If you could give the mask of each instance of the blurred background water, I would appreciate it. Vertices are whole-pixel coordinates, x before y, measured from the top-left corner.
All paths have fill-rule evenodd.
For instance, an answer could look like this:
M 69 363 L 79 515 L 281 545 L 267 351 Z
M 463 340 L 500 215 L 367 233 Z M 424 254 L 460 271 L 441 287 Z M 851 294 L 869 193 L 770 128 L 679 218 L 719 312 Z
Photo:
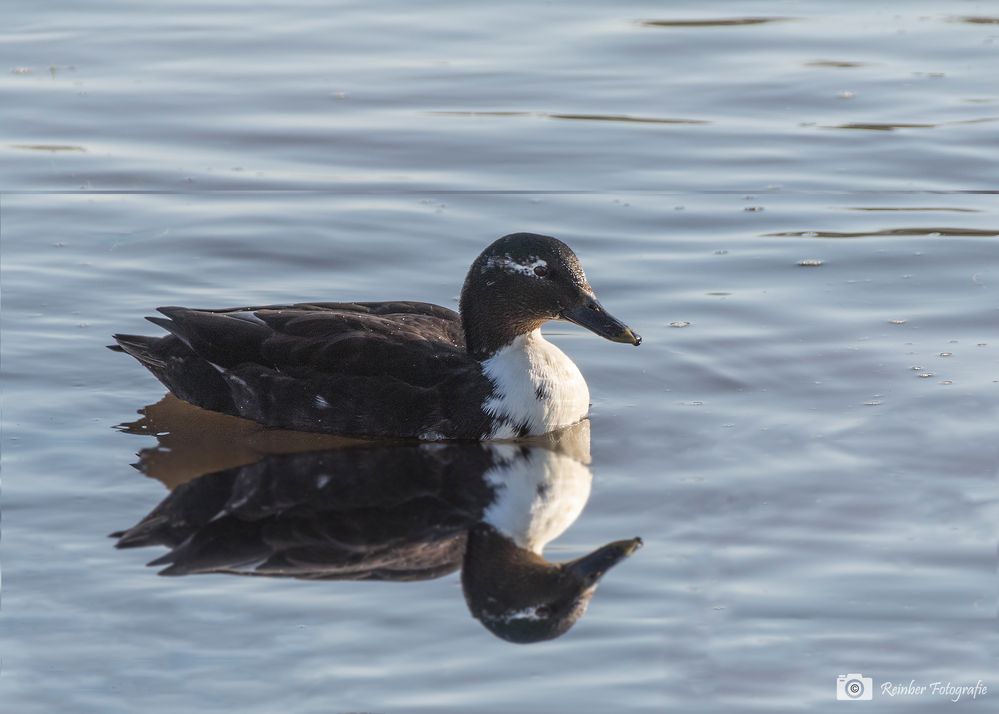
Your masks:
M 0 36 L 0 255 L 2 259 L 3 579 L 0 697 L 5 712 L 221 711 L 378 712 L 835 711 L 836 675 L 859 672 L 882 682 L 989 686 L 971 705 L 992 712 L 999 697 L 996 568 L 999 360 L 999 186 L 995 148 L 999 139 L 999 7 L 989 2 L 504 3 L 298 2 L 105 3 L 8 3 Z M 310 582 L 208 575 L 163 579 L 144 566 L 159 550 L 115 551 L 107 534 L 138 522 L 168 491 L 128 466 L 155 439 L 114 431 L 164 391 L 138 364 L 104 349 L 110 333 L 151 331 L 141 318 L 158 305 L 216 306 L 323 299 L 421 299 L 453 307 L 468 264 L 491 239 L 519 229 L 550 233 L 574 246 L 605 306 L 644 335 L 641 349 L 623 348 L 559 323 L 545 330 L 585 372 L 592 393 L 592 490 L 584 513 L 545 552 L 553 560 L 574 558 L 610 540 L 641 535 L 647 546 L 608 575 L 579 625 L 560 640 L 522 647 L 496 639 L 468 615 L 456 574 L 418 584 Z M 877 693 L 871 711 L 941 712 L 953 705 L 943 696 L 886 697 Z

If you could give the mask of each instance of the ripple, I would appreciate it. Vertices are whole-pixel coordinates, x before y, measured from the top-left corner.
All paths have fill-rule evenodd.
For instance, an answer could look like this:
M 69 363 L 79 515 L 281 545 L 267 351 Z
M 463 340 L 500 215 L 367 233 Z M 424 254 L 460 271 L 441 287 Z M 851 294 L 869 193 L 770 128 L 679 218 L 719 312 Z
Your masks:
M 894 131 L 898 129 L 923 128 L 937 128 L 939 124 L 923 123 L 846 123 L 835 125 L 823 126 L 819 128 L 834 129 L 858 130 L 879 131 Z
M 674 118 L 638 117 L 627 115 L 578 114 L 553 114 L 542 115 L 550 118 L 557 119 L 588 121 L 599 121 L 645 123 L 668 124 L 683 124 L 694 125 L 709 124 L 710 122 L 706 120 Z
M 900 129 L 931 129 L 950 126 L 988 123 L 999 121 L 999 117 L 987 116 L 974 118 L 935 123 L 925 123 L 887 122 L 883 123 L 875 122 L 852 122 L 834 125 L 819 125 L 819 128 L 828 129 L 862 130 L 888 132 Z
M 72 145 L 59 145 L 37 144 L 29 145 L 21 144 L 8 145 L 13 149 L 52 152 L 87 152 L 84 147 Z
M 831 231 L 793 231 L 762 234 L 762 237 L 808 237 L 831 238 L 850 238 L 888 236 L 951 236 L 974 237 L 990 237 L 999 236 L 999 230 L 950 227 L 923 227 L 918 228 L 897 228 L 872 231 L 843 232 Z
M 641 26 L 654 27 L 694 28 L 707 27 L 723 27 L 757 25 L 787 21 L 793 19 L 788 17 L 739 17 L 733 18 L 698 19 L 674 20 L 653 19 L 640 21 Z
M 618 122 L 633 123 L 696 125 L 710 124 L 708 120 L 680 118 L 641 117 L 623 114 L 592 114 L 570 113 L 529 112 L 519 111 L 435 111 L 430 114 L 440 116 L 487 117 L 527 117 L 582 121 Z
M 823 59 L 809 61 L 804 63 L 805 66 L 813 67 L 834 68 L 855 68 L 865 66 L 869 63 L 850 61 L 829 60 Z
M 949 212 L 972 213 L 982 212 L 981 209 L 977 209 L 954 207 L 845 207 L 844 210 L 872 212 Z
M 999 24 L 999 17 L 981 16 L 959 16 L 949 19 L 953 22 L 959 22 L 971 24 Z

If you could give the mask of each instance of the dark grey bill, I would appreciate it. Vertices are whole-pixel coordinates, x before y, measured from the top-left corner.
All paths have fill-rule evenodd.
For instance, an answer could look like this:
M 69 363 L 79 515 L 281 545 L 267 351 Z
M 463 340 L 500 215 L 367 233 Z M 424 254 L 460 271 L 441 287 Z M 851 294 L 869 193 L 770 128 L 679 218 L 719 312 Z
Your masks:
M 587 329 L 598 335 L 614 342 L 627 343 L 637 346 L 641 343 L 641 337 L 627 326 L 608 313 L 595 298 L 587 298 L 580 304 L 561 313 L 562 318 Z
M 603 576 L 607 571 L 639 549 L 643 543 L 640 537 L 632 539 L 617 541 L 606 545 L 583 557 L 566 564 L 567 569 L 573 573 L 581 580 L 589 582 L 594 582 Z

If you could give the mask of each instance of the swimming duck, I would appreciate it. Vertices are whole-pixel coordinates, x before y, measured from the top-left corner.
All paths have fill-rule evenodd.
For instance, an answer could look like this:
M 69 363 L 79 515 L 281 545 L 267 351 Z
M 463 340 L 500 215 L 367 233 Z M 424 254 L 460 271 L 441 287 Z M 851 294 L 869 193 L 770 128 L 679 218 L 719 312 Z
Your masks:
M 477 256 L 468 273 L 460 297 L 460 314 L 441 306 L 418 302 L 305 303 L 206 310 L 177 307 L 157 308 L 165 317 L 146 318 L 171 333 L 161 337 L 117 334 L 111 349 L 128 353 L 150 370 L 173 394 L 200 407 L 250 419 L 269 426 L 346 435 L 443 439 L 511 439 L 551 432 L 583 420 L 589 411 L 589 391 L 579 369 L 562 351 L 542 337 L 539 327 L 548 320 L 568 320 L 614 342 L 640 344 L 641 338 L 600 306 L 574 252 L 554 237 L 519 232 L 498 239 Z

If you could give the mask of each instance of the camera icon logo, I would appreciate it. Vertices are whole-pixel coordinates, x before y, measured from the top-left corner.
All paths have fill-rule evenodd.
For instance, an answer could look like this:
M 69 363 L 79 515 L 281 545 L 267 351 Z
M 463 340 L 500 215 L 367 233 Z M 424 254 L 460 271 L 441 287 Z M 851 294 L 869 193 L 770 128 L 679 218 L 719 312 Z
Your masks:
M 874 690 L 872 677 L 865 677 L 858 673 L 851 673 L 843 675 L 838 675 L 836 683 L 836 700 L 855 701 L 872 700 Z

